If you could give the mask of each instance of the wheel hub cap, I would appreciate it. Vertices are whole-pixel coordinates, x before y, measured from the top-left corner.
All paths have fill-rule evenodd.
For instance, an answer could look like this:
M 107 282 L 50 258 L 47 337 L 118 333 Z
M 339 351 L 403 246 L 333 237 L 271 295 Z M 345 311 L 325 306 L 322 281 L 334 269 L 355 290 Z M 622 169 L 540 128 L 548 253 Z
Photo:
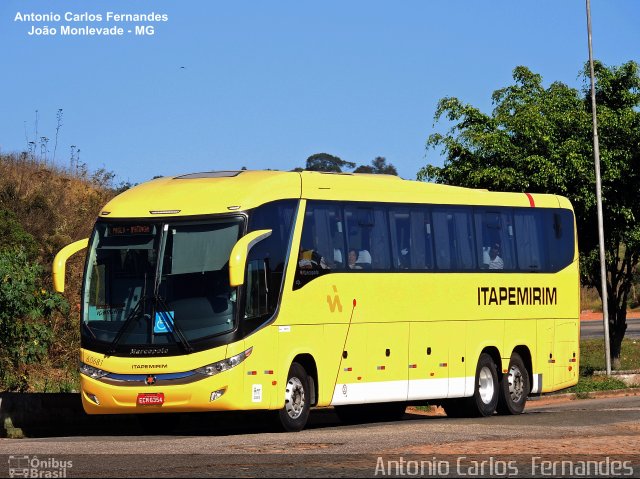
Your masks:
M 509 389 L 509 393 L 512 401 L 516 403 L 521 401 L 523 395 L 524 389 L 523 377 L 521 372 L 518 367 L 512 366 L 509 371 L 508 379 Z
M 301 381 L 297 377 L 293 377 L 288 380 L 285 396 L 285 409 L 288 415 L 293 419 L 297 419 L 303 413 L 305 402 L 305 397 L 304 388 Z
M 479 374 L 479 393 L 480 397 L 484 404 L 489 404 L 494 396 L 494 386 L 493 375 L 491 374 L 491 370 L 487 367 L 483 367 Z

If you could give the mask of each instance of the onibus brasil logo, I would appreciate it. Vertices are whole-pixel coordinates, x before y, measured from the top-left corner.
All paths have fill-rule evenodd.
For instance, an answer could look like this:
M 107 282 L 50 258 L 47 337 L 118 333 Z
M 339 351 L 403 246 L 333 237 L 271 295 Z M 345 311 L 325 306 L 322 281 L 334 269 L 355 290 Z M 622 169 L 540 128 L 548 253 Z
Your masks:
M 60 460 L 55 458 L 49 457 L 42 459 L 37 456 L 17 456 L 11 455 L 8 460 L 9 470 L 9 477 L 14 478 L 66 478 L 68 470 L 72 468 L 73 464 L 71 460 Z

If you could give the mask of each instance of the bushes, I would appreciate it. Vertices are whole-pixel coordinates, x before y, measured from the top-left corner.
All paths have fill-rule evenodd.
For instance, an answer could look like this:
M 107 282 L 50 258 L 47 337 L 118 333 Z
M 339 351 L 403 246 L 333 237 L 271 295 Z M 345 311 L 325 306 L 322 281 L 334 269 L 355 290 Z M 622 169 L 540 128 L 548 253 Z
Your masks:
M 8 249 L 18 247 L 22 247 L 27 255 L 28 259 L 33 260 L 38 256 L 38 245 L 33 236 L 26 232 L 14 213 L 6 209 L 0 208 L 0 249 Z
M 43 289 L 41 282 L 42 268 L 29 260 L 24 248 L 13 247 L 0 250 L 0 382 L 6 389 L 26 390 L 29 386 L 26 366 L 41 361 L 46 357 L 53 338 L 52 323 L 53 317 L 56 312 L 68 313 L 68 305 L 62 296 Z
M 51 283 L 50 266 L 55 255 L 63 246 L 89 235 L 96 217 L 105 203 L 116 194 L 112 173 L 102 169 L 91 175 L 86 168 L 69 170 L 36 159 L 31 154 L 0 154 L 0 252 L 2 264 L 0 271 L 0 389 L 39 391 L 71 390 L 77 388 L 77 368 L 78 350 L 80 346 L 78 297 L 81 289 L 83 264 L 81 254 L 71 259 L 67 266 L 67 286 L 65 296 L 73 307 L 68 308 L 62 297 L 49 292 Z

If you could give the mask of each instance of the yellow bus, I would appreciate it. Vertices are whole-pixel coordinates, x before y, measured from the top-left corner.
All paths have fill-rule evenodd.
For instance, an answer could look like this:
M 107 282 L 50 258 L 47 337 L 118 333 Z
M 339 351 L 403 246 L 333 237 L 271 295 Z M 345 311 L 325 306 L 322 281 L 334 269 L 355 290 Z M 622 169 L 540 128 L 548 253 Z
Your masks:
M 81 300 L 80 396 L 88 414 L 153 413 L 231 410 L 272 410 L 286 431 L 302 430 L 312 407 L 333 406 L 343 421 L 401 417 L 407 404 L 440 403 L 449 416 L 484 416 L 522 413 L 527 397 L 577 384 L 579 348 L 579 275 L 575 221 L 570 201 L 560 196 L 540 194 L 494 192 L 418 182 L 383 175 L 331 174 L 316 172 L 220 171 L 161 178 L 136 186 L 113 199 L 101 210 L 91 237 L 65 247 L 54 260 L 54 285 L 63 292 L 66 261 L 72 254 L 88 246 Z

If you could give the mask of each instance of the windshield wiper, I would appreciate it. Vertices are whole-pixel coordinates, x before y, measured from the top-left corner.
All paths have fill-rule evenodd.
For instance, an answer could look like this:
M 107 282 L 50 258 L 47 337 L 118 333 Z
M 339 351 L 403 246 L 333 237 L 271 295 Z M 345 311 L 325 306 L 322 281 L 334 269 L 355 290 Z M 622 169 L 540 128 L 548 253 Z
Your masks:
M 170 333 L 175 341 L 180 343 L 187 353 L 193 352 L 194 350 L 184 334 L 182 330 L 177 324 L 175 318 L 171 318 L 171 324 L 161 315 L 160 317 L 169 333 Z M 164 312 L 169 313 L 169 308 L 163 299 L 158 295 L 154 298 L 156 302 L 156 306 L 159 304 Z
M 111 354 L 115 354 L 117 346 L 124 333 L 132 320 L 139 316 L 139 314 L 141 311 L 141 306 L 145 303 L 147 299 L 151 299 L 153 297 L 150 295 L 148 296 L 143 296 L 136 304 L 136 305 L 127 316 L 122 326 L 111 343 L 108 351 L 110 355 Z
M 94 332 L 93 331 L 84 320 L 81 320 L 81 324 L 85 329 L 91 336 L 94 340 L 97 339 L 97 338 Z

